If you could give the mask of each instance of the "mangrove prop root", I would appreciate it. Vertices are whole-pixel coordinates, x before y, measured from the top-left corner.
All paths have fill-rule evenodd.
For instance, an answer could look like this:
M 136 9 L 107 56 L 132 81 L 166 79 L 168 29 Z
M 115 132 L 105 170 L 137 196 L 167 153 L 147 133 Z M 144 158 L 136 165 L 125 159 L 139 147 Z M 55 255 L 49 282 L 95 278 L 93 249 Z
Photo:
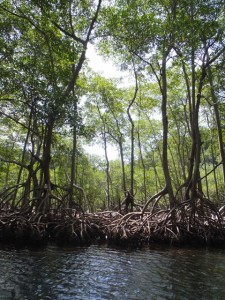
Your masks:
M 150 243 L 153 241 L 175 243 L 173 244 L 191 243 L 214 244 L 224 245 L 225 237 L 225 217 L 223 213 L 218 210 L 208 201 L 204 201 L 203 205 L 197 207 L 193 210 L 190 202 L 186 201 L 178 207 L 171 210 L 156 210 L 137 212 L 131 212 L 124 215 L 114 211 L 108 211 L 92 213 L 78 213 L 72 209 L 58 209 L 52 210 L 48 213 L 22 212 L 18 209 L 14 210 L 0 210 L 0 242 L 5 242 L 28 245 L 44 245 L 50 242 L 58 244 L 88 245 L 97 240 L 102 240 L 121 245 L 137 246 Z

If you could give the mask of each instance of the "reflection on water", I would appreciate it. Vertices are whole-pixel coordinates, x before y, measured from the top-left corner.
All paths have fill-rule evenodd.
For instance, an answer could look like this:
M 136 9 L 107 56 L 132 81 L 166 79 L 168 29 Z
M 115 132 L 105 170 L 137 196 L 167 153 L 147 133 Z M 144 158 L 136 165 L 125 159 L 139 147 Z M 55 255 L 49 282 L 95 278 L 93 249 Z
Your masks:
M 57 299 L 61 300 L 86 299 L 136 299 L 208 299 L 225 299 L 225 251 L 217 250 L 203 250 L 164 248 L 157 248 L 138 251 L 128 251 L 109 248 L 105 246 L 92 245 L 88 248 L 70 249 L 66 248 L 60 249 L 54 247 L 37 251 L 0 249 L 0 298 L 5 300 L 12 299 L 30 300 L 35 299 Z

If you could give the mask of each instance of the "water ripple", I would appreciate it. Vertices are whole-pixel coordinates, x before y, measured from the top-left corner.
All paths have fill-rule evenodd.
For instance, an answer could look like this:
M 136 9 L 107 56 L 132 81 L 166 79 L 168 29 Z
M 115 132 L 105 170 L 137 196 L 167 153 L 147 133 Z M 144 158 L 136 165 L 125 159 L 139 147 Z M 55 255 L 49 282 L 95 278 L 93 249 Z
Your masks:
M 0 299 L 7 300 L 11 299 L 32 300 L 38 299 L 71 300 L 75 299 L 100 300 L 127 299 L 131 300 L 158 299 L 224 299 L 225 273 L 225 251 L 192 250 L 168 248 L 148 249 L 141 251 L 128 251 L 109 248 L 105 246 L 94 245 L 88 248 L 71 249 L 71 248 L 60 249 L 52 247 L 41 251 L 15 250 L 0 250 Z

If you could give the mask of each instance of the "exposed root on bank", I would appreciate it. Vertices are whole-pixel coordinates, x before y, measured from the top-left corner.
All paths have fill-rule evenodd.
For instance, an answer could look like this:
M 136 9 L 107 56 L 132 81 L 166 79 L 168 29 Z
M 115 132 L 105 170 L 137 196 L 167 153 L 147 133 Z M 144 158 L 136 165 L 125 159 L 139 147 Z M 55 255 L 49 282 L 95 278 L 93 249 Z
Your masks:
M 161 242 L 165 242 L 178 245 L 187 244 L 221 245 L 223 245 L 225 240 L 225 225 L 224 218 L 219 211 L 216 210 L 212 203 L 208 201 L 204 201 L 201 206 L 196 206 L 194 210 L 190 201 L 186 201 L 177 208 L 170 210 L 162 210 L 140 213 L 138 212 L 130 213 L 119 219 L 111 223 L 107 228 L 107 234 L 110 241 L 121 245 L 126 244 L 136 245 L 149 243 L 154 241 Z
M 0 210 L 0 242 L 14 243 L 18 245 L 31 245 L 35 246 L 44 245 L 50 242 L 60 245 L 68 244 L 78 246 L 85 245 L 89 245 L 97 240 L 107 241 L 109 243 L 124 246 L 137 247 L 150 244 L 152 242 L 162 242 L 179 245 L 187 244 L 216 245 L 224 245 L 225 237 L 225 227 L 224 210 L 217 210 L 211 202 L 206 199 L 198 199 L 194 206 L 190 201 L 183 202 L 177 207 L 171 210 L 156 210 L 155 207 L 149 211 L 145 210 L 140 212 L 131 212 L 124 215 L 113 211 L 107 211 L 95 213 L 79 213 L 75 210 L 71 209 L 63 209 L 51 210 L 48 214 L 41 213 L 21 212 L 19 209 L 15 211 L 5 210 Z

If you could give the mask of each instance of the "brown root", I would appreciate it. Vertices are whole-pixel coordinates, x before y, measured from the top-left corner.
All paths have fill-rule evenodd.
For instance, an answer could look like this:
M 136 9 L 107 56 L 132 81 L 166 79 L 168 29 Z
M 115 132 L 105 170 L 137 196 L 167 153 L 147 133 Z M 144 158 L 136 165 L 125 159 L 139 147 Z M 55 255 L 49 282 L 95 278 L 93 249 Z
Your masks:
M 183 202 L 178 206 L 170 210 L 154 210 L 154 204 L 152 210 L 147 212 L 146 207 L 140 212 L 131 212 L 124 215 L 113 211 L 107 211 L 95 213 L 78 213 L 76 210 L 63 208 L 59 209 L 53 209 L 46 213 L 32 211 L 8 210 L 0 210 L 0 242 L 14 243 L 20 245 L 45 245 L 50 242 L 60 245 L 69 244 L 77 246 L 84 245 L 89 245 L 93 242 L 102 240 L 112 244 L 122 245 L 134 247 L 148 244 L 152 242 L 164 242 L 172 244 L 185 244 L 224 245 L 225 237 L 225 219 L 223 210 L 218 210 L 208 199 L 198 198 L 193 208 L 193 202 L 187 201 Z M 159 195 L 153 199 L 157 200 L 162 195 Z

